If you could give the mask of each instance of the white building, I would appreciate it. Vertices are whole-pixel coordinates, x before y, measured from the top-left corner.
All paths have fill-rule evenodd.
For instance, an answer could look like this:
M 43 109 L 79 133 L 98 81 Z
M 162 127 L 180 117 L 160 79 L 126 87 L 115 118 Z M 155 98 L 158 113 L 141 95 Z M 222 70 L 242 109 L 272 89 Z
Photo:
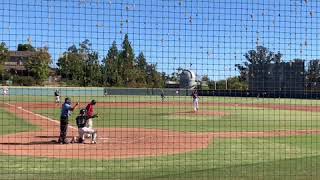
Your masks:
M 196 76 L 195 72 L 192 71 L 187 69 L 186 69 L 182 70 L 182 71 L 180 75 L 180 80 L 179 85 L 180 83 L 180 88 L 193 89 L 197 87 Z

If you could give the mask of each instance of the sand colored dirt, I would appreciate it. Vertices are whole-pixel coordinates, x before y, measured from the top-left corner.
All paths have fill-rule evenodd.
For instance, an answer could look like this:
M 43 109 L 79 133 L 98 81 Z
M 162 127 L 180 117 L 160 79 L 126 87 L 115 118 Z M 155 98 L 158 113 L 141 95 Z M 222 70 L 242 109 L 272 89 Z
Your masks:
M 183 153 L 199 150 L 205 148 L 216 138 L 242 138 L 291 136 L 311 134 L 320 134 L 320 130 L 275 131 L 259 132 L 224 132 L 202 133 L 193 133 L 175 132 L 163 130 L 151 129 L 127 128 L 99 128 L 98 133 L 99 137 L 98 144 L 91 144 L 88 142 L 85 144 L 74 144 L 60 145 L 51 141 L 58 139 L 59 129 L 59 123 L 46 117 L 34 113 L 29 110 L 57 108 L 60 107 L 52 103 L 32 103 L 5 104 L 0 105 L 7 111 L 13 113 L 18 117 L 22 118 L 32 124 L 39 126 L 41 130 L 34 132 L 25 132 L 7 135 L 0 137 L 0 152 L 6 154 L 20 156 L 28 156 L 58 158 L 89 159 L 105 159 L 126 158 L 143 157 L 160 156 Z M 137 107 L 163 106 L 163 103 L 138 103 L 138 106 L 134 103 L 99 103 L 98 107 Z M 263 108 L 297 110 L 310 110 L 309 108 L 297 107 L 293 108 L 289 106 L 260 106 Z M 77 129 L 73 127 L 69 127 L 69 138 L 77 135 Z M 201 115 L 226 115 L 222 112 L 209 112 L 203 111 Z M 223 104 L 231 106 L 239 106 L 239 104 Z M 192 112 L 180 112 L 188 115 Z M 176 105 L 173 103 L 167 103 L 167 105 Z
M 167 155 L 188 152 L 208 147 L 211 137 L 200 133 L 187 133 L 173 132 L 161 130 L 157 130 L 126 128 L 97 128 L 99 137 L 97 144 L 90 144 L 90 141 L 85 144 L 72 144 L 60 145 L 51 141 L 58 139 L 59 129 L 59 124 L 55 121 L 51 120 L 47 118 L 33 113 L 25 109 L 22 106 L 8 105 L 4 108 L 10 112 L 16 114 L 16 116 L 24 119 L 30 123 L 41 127 L 41 130 L 36 132 L 26 132 L 2 136 L 0 138 L 0 151 L 3 153 L 13 155 L 19 155 L 56 158 L 92 159 L 103 159 L 126 158 Z M 77 134 L 77 129 L 70 127 L 69 130 L 70 139 Z

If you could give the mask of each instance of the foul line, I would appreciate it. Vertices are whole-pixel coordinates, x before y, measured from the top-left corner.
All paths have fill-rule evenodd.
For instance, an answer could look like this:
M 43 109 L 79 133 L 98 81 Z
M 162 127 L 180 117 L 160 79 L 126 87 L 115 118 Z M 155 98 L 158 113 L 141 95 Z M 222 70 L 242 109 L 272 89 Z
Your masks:
M 8 103 L 4 103 L 7 105 L 12 107 L 17 108 L 23 111 L 34 115 L 47 120 L 53 122 L 57 124 L 60 124 L 60 122 L 56 120 L 50 118 L 39 114 L 33 112 L 25 109 L 21 107 L 17 107 L 14 105 Z M 67 125 L 71 128 L 76 130 L 78 129 L 70 125 Z

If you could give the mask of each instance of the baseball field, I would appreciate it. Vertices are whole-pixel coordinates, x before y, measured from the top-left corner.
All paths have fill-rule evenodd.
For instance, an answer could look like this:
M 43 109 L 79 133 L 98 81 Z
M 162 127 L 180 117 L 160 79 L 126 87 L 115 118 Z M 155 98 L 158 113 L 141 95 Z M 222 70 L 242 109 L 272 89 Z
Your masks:
M 45 95 L 10 95 L 1 97 L 0 146 L 0 179 L 141 179 L 274 179 L 319 179 L 320 155 L 320 101 L 316 100 L 218 97 L 200 97 L 200 110 L 196 113 L 192 112 L 192 98 L 183 96 L 167 96 L 162 103 L 160 96 L 70 96 L 73 102 L 80 101 L 80 107 L 85 107 L 91 99 L 95 99 L 97 103 L 95 110 L 100 116 L 94 120 L 94 127 L 98 132 L 98 144 L 68 144 L 60 145 L 52 141 L 58 139 L 60 106 L 54 103 L 54 97 Z M 72 115 L 68 134 L 69 138 L 78 135 L 74 120 L 79 112 L 78 108 Z

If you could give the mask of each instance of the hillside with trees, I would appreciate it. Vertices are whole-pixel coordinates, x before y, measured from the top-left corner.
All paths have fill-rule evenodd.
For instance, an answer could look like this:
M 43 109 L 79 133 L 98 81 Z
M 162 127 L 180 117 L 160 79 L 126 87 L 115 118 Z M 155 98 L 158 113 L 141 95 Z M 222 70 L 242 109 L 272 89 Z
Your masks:
M 24 65 L 19 67 L 21 69 L 5 69 L 5 63 L 9 62 L 11 57 L 11 53 L 7 47 L 5 43 L 0 43 L 0 64 L 1 80 L 8 80 L 12 81 L 17 85 L 42 85 L 44 81 L 48 79 L 51 61 L 51 56 L 49 52 L 48 53 L 48 48 L 35 48 L 30 44 L 18 44 L 16 51 L 12 51 L 16 54 L 20 54 L 20 56 L 15 56 L 15 59 L 13 61 L 19 65 Z
M 0 65 L 1 81 L 11 80 L 15 85 L 43 85 L 48 79 L 50 75 L 55 76 L 61 76 L 60 85 L 79 86 L 95 86 L 130 87 L 145 87 L 160 88 L 165 86 L 165 73 L 162 73 L 157 70 L 157 64 L 149 63 L 144 53 L 140 52 L 136 57 L 134 50 L 127 34 L 125 34 L 120 50 L 114 40 L 106 56 L 99 59 L 99 53 L 92 48 L 92 43 L 87 38 L 78 45 L 72 44 L 58 59 L 56 64 L 58 68 L 52 68 L 52 58 L 47 48 L 36 48 L 30 44 L 18 44 L 16 51 L 9 51 L 4 41 L 0 45 Z M 9 64 L 5 70 L 5 63 Z
M 29 44 L 18 44 L 15 52 L 27 52 L 28 56 L 23 56 L 23 64 L 25 69 L 21 71 L 5 69 L 5 62 L 10 61 L 10 52 L 4 41 L 0 45 L 0 71 L 2 81 L 9 80 L 13 81 L 17 85 L 41 85 L 48 80 L 50 75 L 61 76 L 61 85 L 76 86 L 93 86 L 116 87 L 137 87 L 160 88 L 165 87 L 165 81 L 177 81 L 182 68 L 178 68 L 175 72 L 168 74 L 157 71 L 157 64 L 150 63 L 143 52 L 138 52 L 137 56 L 127 34 L 119 46 L 115 40 L 108 50 L 106 56 L 100 57 L 98 52 L 92 48 L 92 44 L 90 40 L 86 39 L 77 45 L 73 44 L 59 57 L 56 64 L 58 68 L 54 69 L 50 66 L 52 63 L 52 58 L 47 48 L 36 48 Z M 203 75 L 202 81 L 207 83 L 207 88 L 221 90 L 227 89 L 232 90 L 248 90 L 248 85 L 249 67 L 254 64 L 262 65 L 275 64 L 284 62 L 283 55 L 279 52 L 276 53 L 263 46 L 257 46 L 256 49 L 247 51 L 244 55 L 245 61 L 240 64 L 234 64 L 239 73 L 238 76 L 231 77 L 214 81 L 210 79 L 208 75 Z M 305 89 L 312 90 L 320 90 L 320 63 L 319 59 L 306 61 L 304 73 L 305 77 Z M 288 62 L 305 62 L 305 60 L 299 59 L 294 59 Z
M 109 49 L 107 54 L 100 63 L 98 53 L 92 49 L 92 45 L 88 39 L 80 43 L 78 47 L 74 45 L 70 46 L 66 52 L 58 59 L 58 72 L 62 77 L 63 81 L 70 85 L 83 86 L 101 86 L 124 87 L 164 87 L 164 82 L 161 73 L 157 71 L 157 64 L 149 64 L 145 56 L 141 51 L 137 57 L 136 57 L 132 46 L 127 35 L 126 34 L 121 45 L 122 48 L 119 50 L 115 41 L 114 41 Z
M 164 87 L 165 80 L 160 72 L 157 71 L 157 64 L 152 64 L 148 62 L 143 52 L 140 52 L 138 56 L 136 57 L 132 46 L 129 40 L 128 35 L 125 35 L 124 39 L 121 45 L 122 49 L 118 50 L 116 42 L 114 41 L 108 51 L 107 56 L 103 59 L 102 64 L 102 72 L 105 86 L 142 87 Z

